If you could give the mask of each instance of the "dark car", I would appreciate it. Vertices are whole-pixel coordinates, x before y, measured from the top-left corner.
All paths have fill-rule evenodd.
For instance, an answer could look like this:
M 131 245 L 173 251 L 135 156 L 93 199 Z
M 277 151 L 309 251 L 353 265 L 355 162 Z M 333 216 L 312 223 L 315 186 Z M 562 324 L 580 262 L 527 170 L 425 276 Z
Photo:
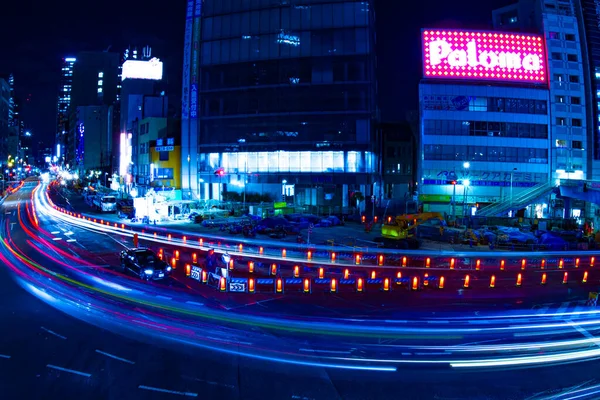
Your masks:
M 168 264 L 160 259 L 154 252 L 149 249 L 143 248 L 136 248 L 122 251 L 120 256 L 121 268 L 123 272 L 129 271 L 138 276 L 143 280 L 155 280 L 167 278 L 170 274 L 172 269 Z

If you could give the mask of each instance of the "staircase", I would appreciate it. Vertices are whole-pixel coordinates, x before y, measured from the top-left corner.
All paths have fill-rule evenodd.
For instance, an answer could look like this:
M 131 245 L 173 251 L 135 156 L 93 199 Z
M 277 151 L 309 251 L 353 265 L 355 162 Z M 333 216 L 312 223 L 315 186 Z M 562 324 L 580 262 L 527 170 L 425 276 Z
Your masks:
M 505 213 L 512 209 L 517 210 L 525 207 L 534 202 L 539 198 L 545 195 L 554 189 L 557 185 L 550 182 L 541 183 L 521 192 L 516 196 L 511 199 L 506 199 L 499 202 L 488 205 L 477 212 L 477 216 L 497 216 Z

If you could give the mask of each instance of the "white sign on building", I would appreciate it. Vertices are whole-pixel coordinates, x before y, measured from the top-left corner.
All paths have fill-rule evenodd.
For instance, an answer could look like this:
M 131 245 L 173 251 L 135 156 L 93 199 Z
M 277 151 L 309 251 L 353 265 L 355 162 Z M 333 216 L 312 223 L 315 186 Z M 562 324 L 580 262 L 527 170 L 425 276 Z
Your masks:
M 147 61 L 131 59 L 124 62 L 122 68 L 122 80 L 131 79 L 161 80 L 163 76 L 163 63 L 157 58 L 153 58 Z

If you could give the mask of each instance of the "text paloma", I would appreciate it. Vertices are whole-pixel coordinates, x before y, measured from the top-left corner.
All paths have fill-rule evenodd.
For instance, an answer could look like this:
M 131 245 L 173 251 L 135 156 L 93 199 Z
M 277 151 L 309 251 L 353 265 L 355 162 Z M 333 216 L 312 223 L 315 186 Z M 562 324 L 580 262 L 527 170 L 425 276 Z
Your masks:
M 445 59 L 447 64 L 452 67 L 476 67 L 481 66 L 487 69 L 501 68 L 505 69 L 514 70 L 538 71 L 542 69 L 542 63 L 538 54 L 524 54 L 516 52 L 502 51 L 498 52 L 492 51 L 479 51 L 475 38 L 466 44 L 466 48 L 455 48 L 447 41 L 443 39 L 439 39 L 429 42 L 429 64 L 433 66 L 442 64 Z

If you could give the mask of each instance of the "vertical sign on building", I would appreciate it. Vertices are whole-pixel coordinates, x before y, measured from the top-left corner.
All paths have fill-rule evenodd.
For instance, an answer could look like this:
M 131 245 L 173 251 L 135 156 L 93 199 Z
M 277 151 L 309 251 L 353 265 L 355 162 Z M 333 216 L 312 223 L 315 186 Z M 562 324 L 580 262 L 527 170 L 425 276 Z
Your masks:
M 186 19 L 184 43 L 183 79 L 182 96 L 182 120 L 189 120 L 190 80 L 191 48 L 192 42 L 194 7 L 194 0 L 188 0 L 187 6 Z
M 201 29 L 200 31 L 201 21 L 201 1 L 197 1 L 194 13 L 193 36 L 192 62 L 191 77 L 190 100 L 190 118 L 195 120 L 198 116 L 198 78 L 200 46 L 200 37 Z

